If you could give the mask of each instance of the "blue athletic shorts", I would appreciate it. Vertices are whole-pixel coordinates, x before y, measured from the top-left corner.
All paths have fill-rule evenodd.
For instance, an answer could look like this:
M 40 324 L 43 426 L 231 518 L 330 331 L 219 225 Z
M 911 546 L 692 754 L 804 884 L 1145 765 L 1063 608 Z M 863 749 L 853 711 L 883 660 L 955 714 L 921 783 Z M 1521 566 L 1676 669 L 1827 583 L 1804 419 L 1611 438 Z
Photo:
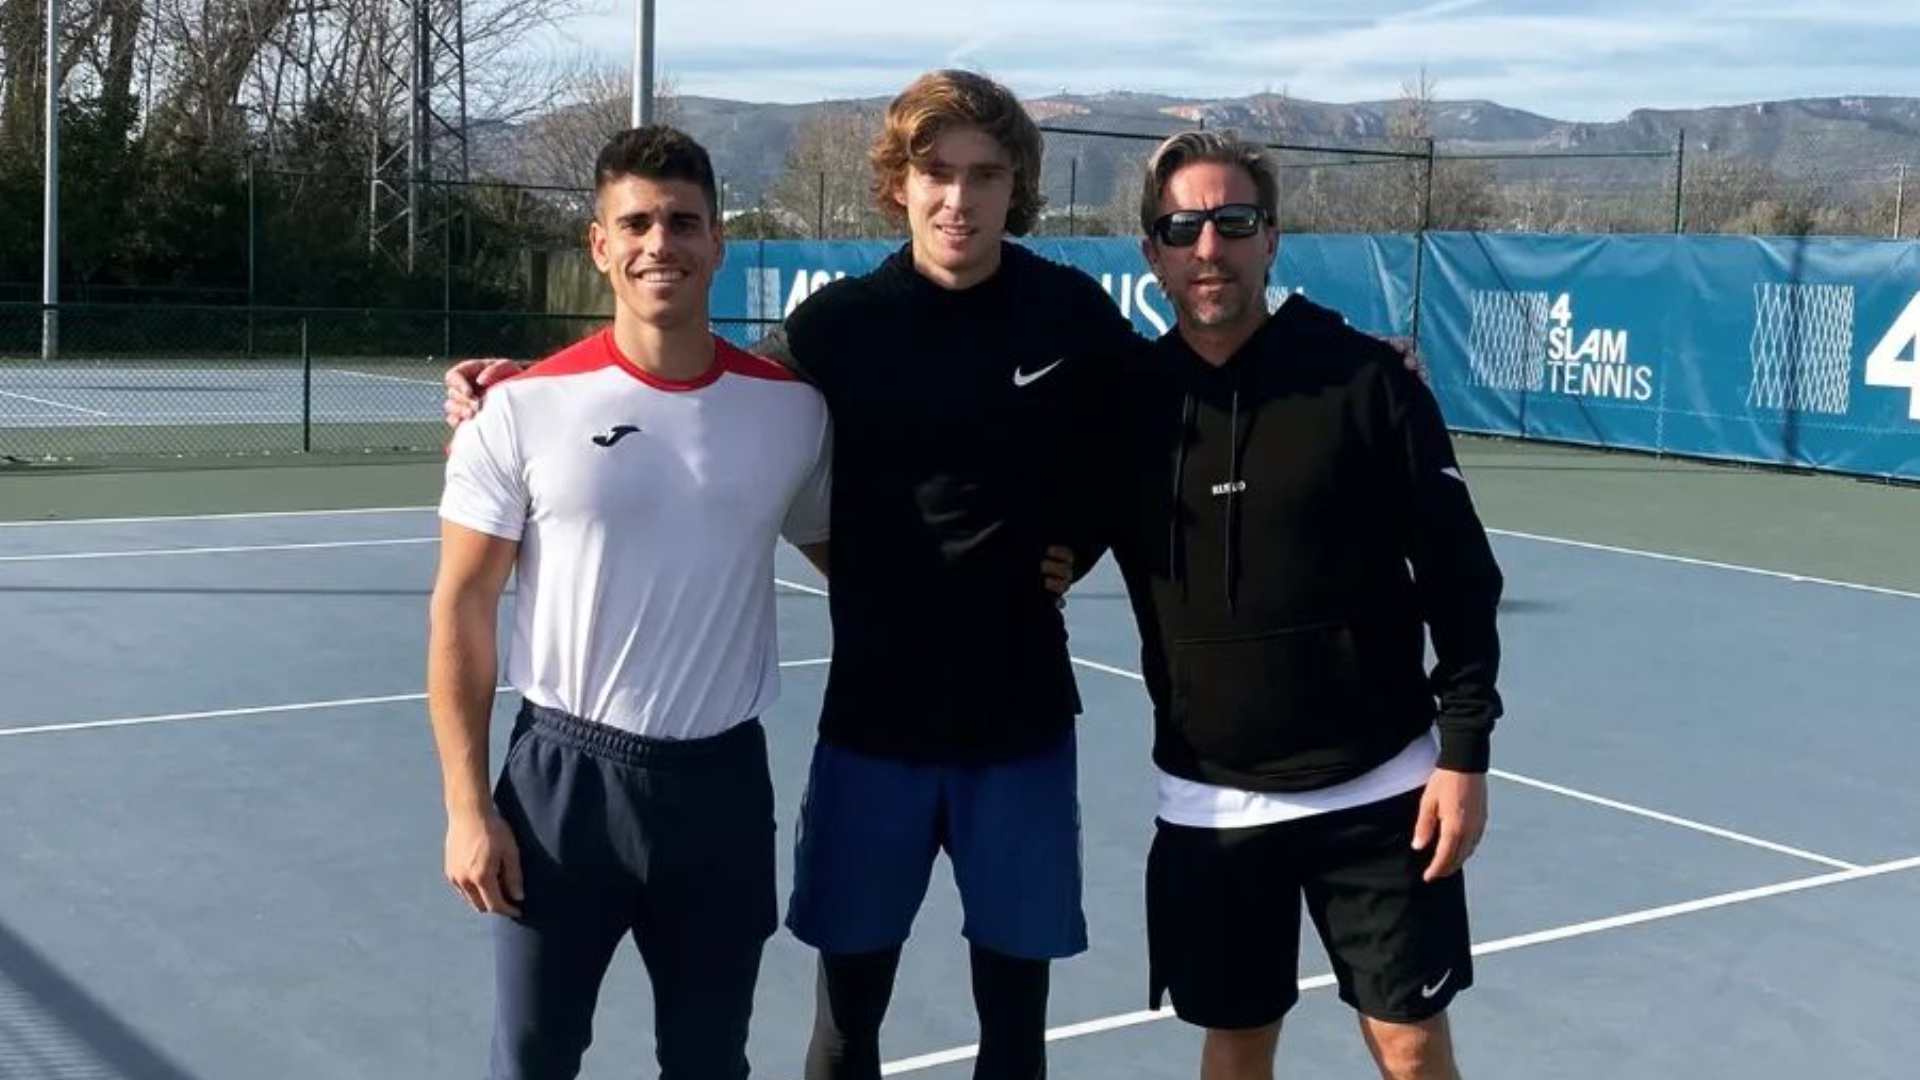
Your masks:
M 1014 957 L 1051 960 L 1085 951 L 1088 937 L 1083 910 L 1076 748 L 1072 732 L 1042 754 L 990 765 L 929 765 L 864 755 L 823 743 L 816 747 L 798 829 L 795 882 L 786 924 L 800 940 L 830 954 L 853 954 L 894 948 L 904 943 L 926 892 L 936 852 L 945 849 L 951 860 L 964 911 L 963 935 L 973 944 Z

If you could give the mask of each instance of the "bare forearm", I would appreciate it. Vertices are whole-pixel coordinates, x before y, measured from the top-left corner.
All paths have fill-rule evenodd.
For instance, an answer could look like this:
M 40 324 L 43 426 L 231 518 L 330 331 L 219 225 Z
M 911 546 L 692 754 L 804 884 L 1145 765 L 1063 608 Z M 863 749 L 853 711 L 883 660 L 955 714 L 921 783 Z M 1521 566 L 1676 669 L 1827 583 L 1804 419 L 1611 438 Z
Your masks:
M 434 598 L 428 660 L 428 707 L 442 771 L 444 799 L 449 813 L 484 809 L 489 803 L 489 740 L 490 718 L 497 672 L 496 641 L 497 601 L 471 593 Z

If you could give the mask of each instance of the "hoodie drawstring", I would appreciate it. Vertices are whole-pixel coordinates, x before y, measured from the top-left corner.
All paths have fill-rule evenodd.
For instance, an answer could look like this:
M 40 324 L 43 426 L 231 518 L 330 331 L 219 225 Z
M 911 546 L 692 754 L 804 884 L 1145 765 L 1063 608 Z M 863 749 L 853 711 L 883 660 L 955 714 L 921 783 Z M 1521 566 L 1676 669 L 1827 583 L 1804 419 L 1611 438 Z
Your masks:
M 1196 413 L 1195 399 L 1189 390 L 1183 397 L 1180 428 L 1173 472 L 1168 536 L 1169 573 L 1173 581 L 1184 588 L 1185 579 L 1181 540 L 1183 536 L 1181 503 L 1185 466 Z
M 1238 569 L 1235 559 L 1235 540 L 1239 519 L 1240 409 L 1240 392 L 1237 380 L 1232 395 L 1229 450 L 1229 476 L 1225 499 L 1224 526 L 1223 581 L 1229 613 L 1234 613 L 1236 608 Z

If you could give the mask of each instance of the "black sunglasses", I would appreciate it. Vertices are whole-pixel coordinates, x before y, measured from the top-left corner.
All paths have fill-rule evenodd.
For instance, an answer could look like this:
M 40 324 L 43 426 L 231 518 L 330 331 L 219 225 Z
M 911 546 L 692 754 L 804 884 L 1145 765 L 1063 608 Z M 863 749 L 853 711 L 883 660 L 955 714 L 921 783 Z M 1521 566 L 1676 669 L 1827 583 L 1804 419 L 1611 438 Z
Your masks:
M 1256 204 L 1232 203 L 1205 210 L 1182 210 L 1163 215 L 1153 223 L 1152 234 L 1163 244 L 1174 247 L 1186 247 L 1197 243 L 1206 223 L 1212 220 L 1221 238 L 1238 239 L 1255 236 L 1266 222 L 1266 215 Z

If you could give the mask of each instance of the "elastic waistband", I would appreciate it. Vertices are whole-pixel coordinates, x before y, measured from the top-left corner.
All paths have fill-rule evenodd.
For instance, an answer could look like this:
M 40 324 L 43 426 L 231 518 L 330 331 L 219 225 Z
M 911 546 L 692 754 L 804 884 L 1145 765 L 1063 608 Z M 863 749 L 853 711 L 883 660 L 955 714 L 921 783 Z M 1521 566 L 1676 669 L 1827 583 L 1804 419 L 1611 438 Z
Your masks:
M 515 739 L 534 732 L 543 738 L 604 759 L 638 765 L 689 763 L 747 753 L 765 744 L 764 730 L 757 718 L 746 720 L 719 734 L 696 739 L 676 740 L 645 736 L 586 719 L 523 699 L 516 721 Z

